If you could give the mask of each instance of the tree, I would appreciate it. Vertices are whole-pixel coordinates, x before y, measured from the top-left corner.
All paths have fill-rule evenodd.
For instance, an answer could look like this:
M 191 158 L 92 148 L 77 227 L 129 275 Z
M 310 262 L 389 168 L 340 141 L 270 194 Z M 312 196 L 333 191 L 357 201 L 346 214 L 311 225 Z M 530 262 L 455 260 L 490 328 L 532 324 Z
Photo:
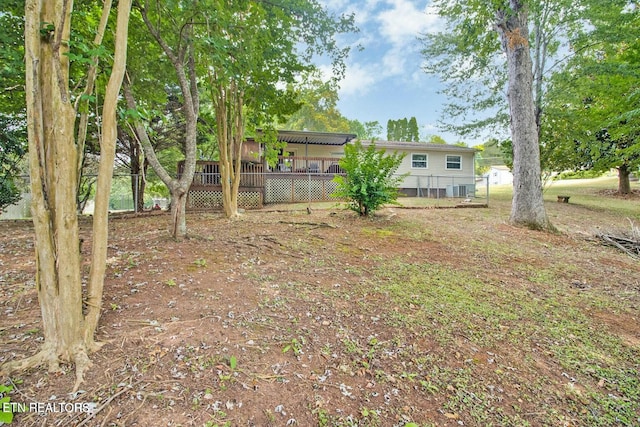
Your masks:
M 26 139 L 24 133 L 24 129 L 21 122 L 17 123 L 9 117 L 6 117 L 0 114 L 0 213 L 7 206 L 17 203 L 21 198 L 21 192 L 15 182 L 15 177 L 20 171 L 19 163 L 26 152 Z
M 399 193 L 398 187 L 406 175 L 394 176 L 405 155 L 397 153 L 386 155 L 385 150 L 378 150 L 372 141 L 365 149 L 359 139 L 354 142 L 347 144 L 344 149 L 344 157 L 339 161 L 340 167 L 346 171 L 346 176 L 336 175 L 334 179 L 338 185 L 334 196 L 349 200 L 348 208 L 362 216 L 370 216 L 383 205 L 388 203 L 395 204 Z
M 433 144 L 440 144 L 442 145 L 447 144 L 446 140 L 440 136 L 438 135 L 432 135 L 428 138 L 427 142 Z
M 183 3 L 178 4 L 170 3 L 170 8 L 152 7 L 157 2 L 146 0 L 137 7 L 149 31 L 176 73 L 184 107 L 181 112 L 185 115 L 184 165 L 179 178 L 173 179 L 162 167 L 150 147 L 150 140 L 138 115 L 134 114 L 137 130 L 148 160 L 158 175 L 169 188 L 172 196 L 173 234 L 178 238 L 186 236 L 185 204 L 187 193 L 195 172 L 197 124 L 200 112 L 200 83 L 207 112 L 213 112 L 216 120 L 215 131 L 220 161 L 225 213 L 230 216 L 237 215 L 237 197 L 241 161 L 240 154 L 245 132 L 262 124 L 271 125 L 280 116 L 294 112 L 293 94 L 282 86 L 291 83 L 301 72 L 311 70 L 310 60 L 313 55 L 327 53 L 339 73 L 343 73 L 346 51 L 337 47 L 334 35 L 352 28 L 352 18 L 335 20 L 317 2 L 309 0 L 294 1 L 284 5 L 269 2 L 209 0 L 195 4 Z M 125 85 L 125 92 L 131 111 L 136 109 L 135 91 Z
M 567 80 L 560 78 L 555 79 L 552 91 L 558 91 L 557 98 L 548 106 L 549 116 L 543 123 L 545 137 L 554 143 L 543 145 L 547 166 L 554 171 L 574 170 L 592 170 L 598 172 L 603 172 L 613 169 L 618 169 L 618 193 L 628 195 L 631 191 L 629 175 L 640 166 L 640 127 L 633 118 L 640 104 L 635 86 L 638 80 L 634 66 L 613 61 L 607 64 L 599 63 L 590 67 L 583 63 L 586 68 L 573 68 L 567 77 L 572 76 Z
M 398 141 L 415 142 L 419 141 L 419 130 L 416 118 L 412 117 L 408 120 L 406 118 L 395 120 L 390 119 L 387 123 L 387 140 Z
M 450 33 L 424 36 L 425 48 L 423 52 L 427 59 L 426 71 L 437 73 L 453 83 L 448 87 L 449 93 L 471 103 L 475 109 L 485 108 L 497 112 L 493 117 L 474 120 L 470 123 L 464 119 L 468 131 L 491 124 L 499 123 L 504 116 L 499 109 L 503 102 L 500 95 L 504 87 L 504 80 L 493 76 L 505 76 L 507 83 L 507 96 L 514 163 L 514 191 L 510 222 L 536 229 L 552 229 L 545 210 L 542 195 L 538 130 L 537 121 L 538 113 L 534 100 L 539 99 L 539 94 L 534 94 L 534 78 L 545 70 L 544 53 L 555 47 L 550 39 L 543 38 L 543 29 L 553 27 L 555 23 L 541 17 L 560 19 L 551 13 L 555 7 L 564 10 L 566 5 L 564 0 L 557 3 L 545 2 L 547 8 L 538 8 L 538 2 L 522 0 L 504 0 L 493 2 L 488 8 L 486 2 L 476 1 L 468 2 L 439 0 L 435 4 L 441 15 L 447 19 Z M 535 39 L 539 41 L 540 55 L 538 57 L 538 45 L 534 46 L 537 69 L 534 77 L 529 28 L 529 16 L 530 8 L 534 9 Z M 499 53 L 506 57 L 506 72 L 489 75 L 487 71 L 504 62 L 499 59 Z M 474 91 L 463 91 L 465 82 L 471 80 L 478 85 Z M 454 105 L 455 118 L 467 114 L 462 106 Z M 478 90 L 484 94 L 482 102 L 476 101 Z M 480 81 L 473 79 L 480 76 Z
M 508 97 L 510 112 L 514 165 L 513 163 L 514 187 L 510 220 L 513 224 L 524 225 L 533 229 L 553 229 L 547 217 L 542 196 L 542 189 L 537 119 L 534 107 L 532 63 L 529 46 L 528 17 L 527 7 L 522 0 L 509 0 L 509 6 L 496 12 L 496 27 L 500 37 L 503 50 L 506 54 L 508 71 Z
M 424 63 L 423 70 L 428 73 L 438 75 L 446 85 L 441 92 L 448 98 L 439 123 L 441 129 L 463 135 L 479 136 L 483 133 L 489 133 L 504 138 L 510 119 L 506 94 L 506 88 L 508 77 L 500 41 L 495 27 L 495 14 L 509 5 L 507 0 L 498 0 L 488 6 L 486 2 L 478 1 L 467 2 L 438 0 L 434 4 L 440 15 L 448 21 L 447 31 L 422 35 Z M 546 88 L 545 82 L 552 73 L 566 58 L 566 46 L 574 46 L 581 50 L 583 36 L 590 13 L 589 3 L 597 4 L 599 0 L 548 0 L 544 1 L 527 0 L 519 2 L 528 9 L 529 41 L 533 65 L 533 82 L 535 116 L 538 124 L 543 111 Z
M 24 2 L 12 0 L 3 1 L 0 11 L 0 62 L 0 80 L 2 87 L 0 87 L 0 213 L 4 207 L 20 201 L 21 192 L 15 182 L 15 178 L 21 172 L 20 161 L 26 153 L 26 136 L 24 98 L 24 43 L 23 36 L 24 28 L 22 16 L 24 9 Z
M 132 85 L 136 82 L 126 81 L 123 86 L 124 95 L 134 123 L 135 132 L 144 150 L 147 159 L 158 176 L 168 188 L 171 196 L 171 222 L 170 235 L 179 240 L 187 236 L 186 213 L 186 203 L 188 191 L 195 173 L 197 148 L 197 125 L 200 107 L 200 96 L 198 88 L 198 74 L 196 58 L 196 39 L 195 20 L 201 12 L 198 4 L 174 4 L 172 9 L 160 7 L 152 0 L 146 0 L 135 5 L 135 9 L 140 15 L 153 40 L 160 48 L 165 59 L 174 73 L 177 81 L 170 85 L 179 88 L 182 106 L 181 111 L 184 116 L 184 133 L 182 137 L 184 150 L 184 166 L 179 176 L 174 178 L 160 162 L 150 137 L 139 113 L 134 113 L 138 108 Z
M 27 121 L 32 200 L 32 214 L 34 223 L 37 273 L 36 280 L 43 321 L 44 343 L 38 353 L 26 359 L 6 363 L 0 370 L 4 374 L 46 364 L 51 372 L 60 371 L 60 362 L 74 362 L 76 369 L 75 391 L 81 385 L 84 373 L 91 365 L 88 354 L 101 346 L 93 339 L 100 315 L 106 262 L 108 203 L 115 149 L 116 123 L 116 104 L 126 62 L 127 30 L 130 4 L 129 0 L 120 0 L 118 6 L 114 59 L 103 106 L 102 125 L 101 160 L 93 225 L 93 238 L 91 270 L 86 290 L 87 296 L 84 302 L 80 263 L 78 222 L 76 207 L 76 191 L 78 155 L 75 123 L 77 112 L 69 86 L 70 53 L 69 46 L 72 10 L 68 2 L 61 0 L 44 4 L 37 0 L 27 0 L 25 6 L 25 45 Z M 97 34 L 104 34 L 110 11 L 110 2 L 105 2 Z M 83 301 L 88 308 L 83 314 Z M 88 87 L 94 83 L 87 80 Z
M 413 142 L 418 142 L 420 138 L 419 137 L 419 128 L 415 116 L 414 116 L 412 117 L 411 117 L 408 123 L 408 127 L 407 140 Z
M 313 78 L 316 67 L 310 63 L 316 55 L 326 55 L 331 61 L 334 74 L 334 81 L 328 85 L 328 90 L 335 86 L 335 81 L 343 76 L 345 67 L 344 61 L 350 49 L 339 47 L 335 39 L 336 35 L 353 30 L 353 17 L 334 17 L 316 0 L 295 1 L 285 7 L 271 2 L 231 1 L 219 0 L 215 15 L 208 22 L 204 43 L 206 56 L 214 61 L 208 68 L 209 99 L 215 112 L 224 210 L 227 217 L 237 216 L 237 202 L 241 169 L 241 149 L 247 127 L 254 129 L 259 125 L 277 122 L 280 117 L 293 113 L 298 106 L 295 101 L 293 90 L 281 89 L 282 83 L 292 85 L 298 76 L 305 72 Z M 274 139 L 267 140 L 263 138 L 268 150 Z
M 348 132 L 352 133 L 357 135 L 358 139 L 363 140 L 372 140 L 380 138 L 382 131 L 382 125 L 377 121 L 370 121 L 362 123 L 356 119 L 352 120 L 349 120 L 349 128 Z
M 336 106 L 339 99 L 337 82 L 331 79 L 327 80 L 323 78 L 318 70 L 302 73 L 299 81 L 290 85 L 290 90 L 296 93 L 296 102 L 300 105 L 296 112 L 290 115 L 284 125 L 284 129 L 297 130 L 305 130 L 321 132 L 349 132 L 351 127 L 349 120 L 342 115 Z
M 301 74 L 300 81 L 290 85 L 290 90 L 296 94 L 296 101 L 299 105 L 298 109 L 288 117 L 283 127 L 290 130 L 305 130 L 323 132 L 343 132 L 354 133 L 362 140 L 367 140 L 379 138 L 383 128 L 378 121 L 369 121 L 363 123 L 356 119 L 351 120 L 343 116 L 336 106 L 339 99 L 338 90 L 338 82 L 334 79 L 323 79 L 318 69 Z
M 640 166 L 640 126 L 638 120 L 640 116 L 640 98 L 638 94 L 638 68 L 640 47 L 638 25 L 639 13 L 627 9 L 627 2 L 616 2 L 599 7 L 597 1 L 591 12 L 593 26 L 591 32 L 585 35 L 581 45 L 588 46 L 576 53 L 551 80 L 546 108 L 547 113 L 542 121 L 542 149 L 544 164 L 552 170 L 562 171 L 567 169 L 605 171 L 615 168 L 619 173 L 618 191 L 624 195 L 630 192 L 629 174 Z
M 145 131 L 154 137 L 147 137 L 159 159 L 160 164 L 164 166 L 170 176 L 175 173 L 173 166 L 178 163 L 178 159 L 172 156 L 165 160 L 169 153 L 183 154 L 176 147 L 180 146 L 179 142 L 184 132 L 185 123 L 184 116 L 181 112 L 182 106 L 174 93 L 165 98 L 154 94 L 151 96 L 159 98 L 156 102 L 165 102 L 164 108 L 160 111 L 145 111 L 138 109 L 135 114 L 130 111 L 123 113 L 118 128 L 117 150 L 116 165 L 126 169 L 127 173 L 131 175 L 131 191 L 133 200 L 137 202 L 136 211 L 142 211 L 144 207 L 145 192 L 147 188 L 147 181 L 151 175 L 156 179 L 154 173 L 150 174 L 149 161 L 146 157 L 141 142 L 142 137 L 138 134 L 134 125 L 139 116 L 143 115 L 147 124 Z
M 496 139 L 491 139 L 483 144 L 476 145 L 474 148 L 479 150 L 476 154 L 476 173 L 481 175 L 489 171 L 491 166 L 500 165 L 505 165 L 506 163 L 499 145 L 499 141 Z M 511 149 L 509 147 L 509 153 L 511 153 Z M 509 163 L 511 165 L 510 160 Z
M 394 140 L 396 121 L 391 119 L 389 119 L 387 123 L 387 140 Z

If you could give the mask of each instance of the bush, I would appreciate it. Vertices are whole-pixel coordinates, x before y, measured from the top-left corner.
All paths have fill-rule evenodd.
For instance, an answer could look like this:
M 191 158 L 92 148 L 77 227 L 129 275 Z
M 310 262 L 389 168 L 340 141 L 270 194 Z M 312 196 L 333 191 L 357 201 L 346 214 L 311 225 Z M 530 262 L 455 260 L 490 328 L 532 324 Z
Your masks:
M 21 198 L 21 193 L 17 187 L 12 179 L 8 177 L 4 177 L 0 176 L 0 213 L 6 207 L 13 204 L 17 203 Z
M 579 170 L 577 171 L 566 171 L 559 174 L 555 179 L 558 180 L 578 179 L 591 178 L 597 178 L 603 175 L 603 171 L 585 170 Z
M 359 140 L 345 146 L 344 158 L 339 161 L 340 167 L 346 171 L 346 176 L 337 176 L 333 179 L 338 183 L 334 196 L 349 200 L 348 208 L 363 216 L 368 216 L 385 204 L 397 204 L 398 187 L 406 175 L 393 177 L 405 155 L 396 153 L 387 156 L 384 150 L 377 150 L 374 142 L 365 149 Z

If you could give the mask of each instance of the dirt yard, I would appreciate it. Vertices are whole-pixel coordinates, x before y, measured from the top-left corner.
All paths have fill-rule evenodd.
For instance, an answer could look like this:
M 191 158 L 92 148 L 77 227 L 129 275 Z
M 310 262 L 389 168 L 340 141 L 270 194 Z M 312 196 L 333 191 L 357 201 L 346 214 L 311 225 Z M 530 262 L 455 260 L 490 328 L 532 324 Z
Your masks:
M 627 221 L 571 204 L 549 204 L 549 215 L 561 233 L 545 234 L 508 226 L 508 205 L 497 205 L 482 209 L 418 209 L 386 208 L 370 219 L 360 219 L 347 210 L 329 209 L 302 211 L 269 210 L 248 212 L 232 222 L 215 213 L 188 215 L 189 239 L 179 243 L 169 240 L 167 214 L 114 217 L 111 221 L 108 266 L 99 340 L 107 344 L 91 358 L 94 364 L 80 393 L 70 396 L 74 371 L 55 376 L 38 369 L 0 382 L 11 386 L 11 403 L 83 403 L 89 411 L 15 413 L 14 426 L 511 426 L 640 425 L 638 373 L 640 369 L 640 262 L 593 239 L 598 230 L 625 228 Z M 33 354 L 42 340 L 38 303 L 34 285 L 33 231 L 30 221 L 0 222 L 0 363 Z M 91 248 L 90 222 L 82 222 L 83 254 Z

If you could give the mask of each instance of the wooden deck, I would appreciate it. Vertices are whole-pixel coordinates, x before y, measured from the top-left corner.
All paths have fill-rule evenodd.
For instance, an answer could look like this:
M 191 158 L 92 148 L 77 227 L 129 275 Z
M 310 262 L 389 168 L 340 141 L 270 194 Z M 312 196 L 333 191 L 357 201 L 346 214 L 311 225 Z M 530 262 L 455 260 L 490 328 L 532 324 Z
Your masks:
M 305 158 L 295 157 L 280 157 L 276 166 L 271 168 L 259 163 L 247 161 L 242 161 L 239 190 L 239 205 L 245 208 L 261 208 L 264 203 L 282 203 L 303 201 L 310 198 L 314 201 L 324 201 L 331 200 L 331 195 L 336 189 L 333 177 L 344 172 L 338 165 L 338 159 L 314 157 Z M 190 187 L 187 205 L 188 209 L 197 210 L 217 209 L 222 207 L 222 190 L 220 168 L 219 163 L 214 161 L 198 161 L 192 184 Z M 178 166 L 178 173 L 182 173 L 183 167 L 182 161 Z
M 339 159 L 335 158 L 313 157 L 286 157 L 280 156 L 277 165 L 273 167 L 269 167 L 257 162 L 241 161 L 240 187 L 246 189 L 253 189 L 264 188 L 265 182 L 265 177 L 280 178 L 290 177 L 294 175 L 303 176 L 309 176 L 313 179 L 320 180 L 332 180 L 334 175 L 344 173 L 344 171 L 338 164 Z M 219 162 L 214 161 L 197 161 L 191 189 L 197 189 L 217 187 L 221 187 L 221 179 Z M 184 165 L 181 161 L 178 165 L 178 175 L 182 173 Z

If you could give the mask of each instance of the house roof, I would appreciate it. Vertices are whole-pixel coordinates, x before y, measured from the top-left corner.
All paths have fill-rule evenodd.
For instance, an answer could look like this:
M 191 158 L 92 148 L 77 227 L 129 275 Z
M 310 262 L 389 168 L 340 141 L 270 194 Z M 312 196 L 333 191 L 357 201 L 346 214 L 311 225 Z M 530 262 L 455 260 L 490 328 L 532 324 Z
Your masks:
M 456 152 L 462 152 L 473 153 L 478 151 L 477 149 L 470 147 L 462 147 L 457 145 L 445 144 L 436 144 L 421 142 L 384 141 L 373 141 L 377 148 L 396 150 L 420 150 Z M 369 145 L 373 142 L 370 140 L 363 140 L 362 145 Z
M 356 134 L 324 132 L 302 131 L 282 130 L 278 130 L 278 140 L 283 142 L 292 143 L 316 145 L 329 145 L 340 146 L 345 144 L 358 136 Z

